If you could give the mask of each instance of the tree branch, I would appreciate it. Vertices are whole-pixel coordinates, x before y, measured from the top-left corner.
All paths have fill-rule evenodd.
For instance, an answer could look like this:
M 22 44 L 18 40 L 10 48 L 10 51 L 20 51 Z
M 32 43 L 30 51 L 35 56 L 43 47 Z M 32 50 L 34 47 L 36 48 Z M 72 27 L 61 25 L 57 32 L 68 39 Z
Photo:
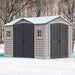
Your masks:
M 13 18 L 13 16 L 14 16 L 24 8 L 28 3 L 27 1 L 21 8 L 14 13 L 10 19 L 10 22 Z
M 0 18 L 5 24 L 5 21 L 3 17 L 1 15 Z
M 66 11 L 62 11 L 67 18 L 70 19 L 70 15 L 69 17 L 67 13 L 64 12 Z

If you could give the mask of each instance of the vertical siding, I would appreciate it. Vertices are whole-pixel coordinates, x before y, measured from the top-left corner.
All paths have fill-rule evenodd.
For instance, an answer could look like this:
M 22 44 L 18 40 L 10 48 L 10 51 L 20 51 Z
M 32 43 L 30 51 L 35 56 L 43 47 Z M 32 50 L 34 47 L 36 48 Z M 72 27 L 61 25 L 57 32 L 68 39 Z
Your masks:
M 37 58 L 45 58 L 45 43 L 44 45 L 45 41 L 44 43 L 45 36 L 44 38 L 44 32 L 45 26 L 43 25 L 34 25 L 34 57 Z M 38 30 L 42 30 L 42 36 L 37 36 L 37 32 Z
M 68 57 L 72 57 L 72 26 L 69 25 L 68 28 Z
M 4 52 L 4 56 L 13 56 L 13 26 L 6 26 L 8 27 L 4 27 L 4 44 L 5 48 Z M 8 29 L 11 33 L 11 36 L 9 37 L 7 37 L 7 33 Z
M 49 23 L 45 25 L 45 47 L 46 49 L 45 48 L 46 56 L 47 59 L 50 58 L 50 24 Z

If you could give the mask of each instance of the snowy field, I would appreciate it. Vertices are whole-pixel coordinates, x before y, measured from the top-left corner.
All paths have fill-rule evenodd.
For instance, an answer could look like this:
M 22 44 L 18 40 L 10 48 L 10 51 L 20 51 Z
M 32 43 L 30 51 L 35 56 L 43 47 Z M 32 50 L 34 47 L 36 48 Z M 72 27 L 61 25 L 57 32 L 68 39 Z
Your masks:
M 0 44 L 0 53 L 4 53 L 4 44 Z
M 1 57 L 0 55 L 0 75 L 75 75 L 75 58 L 69 58 L 55 59 L 34 59 L 24 58 L 20 58 L 6 57 Z M 4 46 L 2 43 L 0 46 L 0 52 L 3 53 L 4 51 Z

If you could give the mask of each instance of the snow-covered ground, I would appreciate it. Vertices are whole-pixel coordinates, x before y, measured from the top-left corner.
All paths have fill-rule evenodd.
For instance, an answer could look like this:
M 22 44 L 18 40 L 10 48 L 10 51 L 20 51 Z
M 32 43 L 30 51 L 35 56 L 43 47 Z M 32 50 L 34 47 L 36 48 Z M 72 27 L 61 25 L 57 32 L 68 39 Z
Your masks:
M 74 53 L 75 51 L 75 40 L 74 42 Z
M 4 53 L 4 44 L 0 44 L 0 53 Z
M 75 75 L 75 58 L 60 59 L 44 59 L 46 60 L 39 59 L 35 59 L 21 58 L 0 58 L 0 75 Z
M 6 57 L 0 57 L 0 75 L 75 75 L 75 58 L 68 58 L 54 59 L 36 59 L 24 58 L 20 58 Z M 0 47 L 0 51 L 2 54 L 4 50 L 4 45 L 1 44 Z M 2 49 L 3 51 L 1 51 Z

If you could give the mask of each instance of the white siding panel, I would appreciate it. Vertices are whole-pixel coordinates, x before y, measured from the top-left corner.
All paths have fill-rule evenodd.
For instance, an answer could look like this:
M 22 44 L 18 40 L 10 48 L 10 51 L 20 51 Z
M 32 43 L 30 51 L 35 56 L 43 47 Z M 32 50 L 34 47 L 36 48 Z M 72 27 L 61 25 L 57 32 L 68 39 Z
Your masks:
M 47 59 L 50 58 L 50 24 L 49 23 L 45 25 L 45 44 L 46 50 L 45 48 L 46 56 Z
M 4 52 L 4 56 L 8 56 L 12 57 L 13 55 L 13 27 L 11 26 L 6 26 L 8 27 L 4 27 L 4 41 L 5 39 L 4 44 L 5 49 Z M 11 32 L 11 36 L 9 37 L 7 37 L 7 31 L 10 31 Z
M 69 53 L 68 57 L 72 57 L 72 26 L 68 26 L 68 55 Z
M 44 39 L 45 39 L 44 34 L 44 28 L 45 30 L 44 25 L 34 25 L 34 57 L 36 58 L 40 58 L 38 59 L 43 58 L 45 58 L 45 45 L 44 42 L 45 44 Z M 41 30 L 42 32 L 42 36 L 38 36 L 37 33 L 38 30 Z

